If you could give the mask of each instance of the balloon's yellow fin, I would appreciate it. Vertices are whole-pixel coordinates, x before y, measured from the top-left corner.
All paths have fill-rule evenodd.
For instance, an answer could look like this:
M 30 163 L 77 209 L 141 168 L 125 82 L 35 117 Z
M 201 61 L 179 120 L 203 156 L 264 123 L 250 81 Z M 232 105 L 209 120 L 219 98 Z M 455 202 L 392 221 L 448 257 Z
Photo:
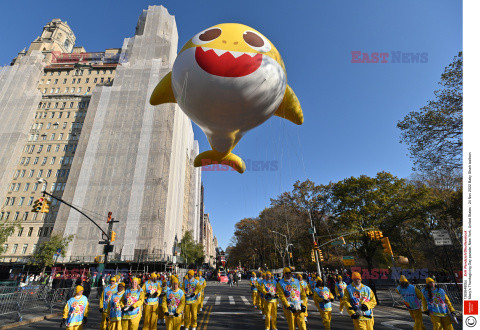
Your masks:
M 235 170 L 240 173 L 244 172 L 246 167 L 244 161 L 238 156 L 230 152 L 225 153 L 221 153 L 215 150 L 210 150 L 201 153 L 195 158 L 194 162 L 194 166 L 197 167 L 206 166 L 214 164 L 226 165 L 231 167 Z
M 163 78 L 157 85 L 152 93 L 149 101 L 151 105 L 157 105 L 167 103 L 176 103 L 172 87 L 171 78 L 172 72 L 167 73 Z
M 290 121 L 297 125 L 301 125 L 304 120 L 303 114 L 300 103 L 298 99 L 293 91 L 290 86 L 287 85 L 283 100 L 279 107 L 276 111 L 274 115 L 281 117 Z

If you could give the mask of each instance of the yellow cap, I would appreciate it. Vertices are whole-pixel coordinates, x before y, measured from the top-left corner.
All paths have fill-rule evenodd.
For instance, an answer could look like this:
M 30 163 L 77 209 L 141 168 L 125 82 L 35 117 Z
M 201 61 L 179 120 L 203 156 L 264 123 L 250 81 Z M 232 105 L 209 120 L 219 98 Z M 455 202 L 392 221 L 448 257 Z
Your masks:
M 78 285 L 75 290 L 76 295 L 77 294 L 82 291 L 84 291 L 84 288 L 82 286 Z
M 337 278 L 338 281 L 341 281 L 342 279 L 341 275 L 340 277 L 339 275 Z
M 172 276 L 170 282 L 171 280 L 172 285 L 173 283 L 177 283 L 178 285 L 179 281 L 178 278 L 174 276 Z
M 117 285 L 125 287 L 125 283 L 123 282 L 121 282 Z
M 407 278 L 403 275 L 401 275 L 399 279 L 400 282 L 408 283 L 409 282 Z
M 138 282 L 136 283 L 139 284 L 141 283 L 141 279 L 136 277 L 132 280 L 134 281 Z
M 429 277 L 427 279 L 426 277 L 426 281 L 427 285 L 429 283 L 435 283 L 435 280 L 433 278 Z
M 317 276 L 316 281 L 320 281 L 323 282 L 323 279 L 321 277 Z
M 297 277 L 297 279 L 301 280 L 302 278 L 303 280 L 303 276 L 300 274 L 298 274 Z
M 196 276 L 195 279 L 198 280 L 199 280 L 199 276 Z
M 271 275 L 273 274 L 269 271 L 268 271 L 264 274 L 267 275 Z
M 189 270 L 187 274 L 193 276 L 194 275 L 194 271 L 193 270 Z
M 154 278 L 157 278 L 157 274 L 156 273 L 153 273 L 149 276 L 153 279 Z
M 256 273 L 254 272 L 253 271 L 251 275 L 253 276 L 256 276 Z
M 113 277 L 112 278 L 111 276 L 110 281 L 117 282 L 117 278 L 115 276 Z
M 352 275 L 352 280 L 355 279 L 360 279 L 360 280 L 362 279 L 360 273 L 358 272 L 353 272 Z
M 198 275 L 201 276 L 202 275 L 202 271 L 198 271 Z
M 291 273 L 291 272 L 290 268 L 286 267 L 283 269 L 283 274 L 287 273 Z

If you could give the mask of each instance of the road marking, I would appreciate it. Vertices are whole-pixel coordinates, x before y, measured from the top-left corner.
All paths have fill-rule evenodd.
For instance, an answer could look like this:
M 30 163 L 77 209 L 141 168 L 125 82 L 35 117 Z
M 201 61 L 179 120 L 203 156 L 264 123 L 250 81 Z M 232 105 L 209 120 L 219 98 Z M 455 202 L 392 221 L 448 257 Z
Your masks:
M 413 327 L 415 323 L 403 320 L 391 320 L 393 321 L 382 322 L 381 324 L 389 328 L 396 329 L 401 329 L 394 326 L 400 324 L 405 324 Z
M 207 317 L 205 323 L 204 322 L 202 330 L 206 330 L 207 328 L 208 323 L 210 318 L 211 312 L 213 308 L 213 307 L 214 306 L 210 305 L 207 313 Z
M 249 301 L 247 300 L 245 296 L 241 296 L 242 301 L 247 305 L 250 305 Z
M 235 302 L 233 296 L 229 296 L 230 305 L 235 305 Z
M 204 299 L 203 303 L 205 304 L 203 305 L 206 305 L 209 299 L 209 296 L 206 296 Z
M 216 296 L 215 305 L 220 305 L 221 301 L 221 296 Z
M 204 321 L 209 309 L 212 306 L 208 306 L 210 307 L 207 307 L 203 313 L 203 315 L 200 321 L 199 323 L 198 321 L 198 327 L 200 330 L 202 326 Z

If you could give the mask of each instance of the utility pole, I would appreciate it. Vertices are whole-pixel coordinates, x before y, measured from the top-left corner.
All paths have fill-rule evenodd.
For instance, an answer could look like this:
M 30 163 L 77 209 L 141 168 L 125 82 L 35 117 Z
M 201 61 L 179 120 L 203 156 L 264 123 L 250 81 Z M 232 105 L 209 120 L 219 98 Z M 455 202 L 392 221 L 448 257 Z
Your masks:
M 317 244 L 316 237 L 315 238 L 316 232 L 316 230 L 309 210 L 308 209 L 308 213 L 310 221 L 311 227 L 309 231 L 311 233 L 314 246 Z M 317 271 L 318 275 L 323 279 L 322 268 L 321 269 L 319 254 L 317 249 L 314 250 L 315 255 Z

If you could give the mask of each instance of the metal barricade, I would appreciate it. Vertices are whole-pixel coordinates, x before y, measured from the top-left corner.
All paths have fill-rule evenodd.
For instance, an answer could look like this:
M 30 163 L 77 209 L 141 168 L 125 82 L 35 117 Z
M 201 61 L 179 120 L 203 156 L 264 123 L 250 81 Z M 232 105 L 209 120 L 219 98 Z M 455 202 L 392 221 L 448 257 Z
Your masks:
M 449 298 L 452 304 L 458 305 L 462 305 L 463 303 L 463 286 L 460 282 L 457 289 L 457 285 L 454 283 L 437 283 L 434 285 L 438 288 L 439 288 L 443 289 Z M 415 285 L 421 292 L 426 286 L 426 284 L 417 284 Z
M 388 288 L 392 301 L 392 307 L 402 306 L 406 306 L 404 304 L 404 300 L 396 291 L 396 289 Z

